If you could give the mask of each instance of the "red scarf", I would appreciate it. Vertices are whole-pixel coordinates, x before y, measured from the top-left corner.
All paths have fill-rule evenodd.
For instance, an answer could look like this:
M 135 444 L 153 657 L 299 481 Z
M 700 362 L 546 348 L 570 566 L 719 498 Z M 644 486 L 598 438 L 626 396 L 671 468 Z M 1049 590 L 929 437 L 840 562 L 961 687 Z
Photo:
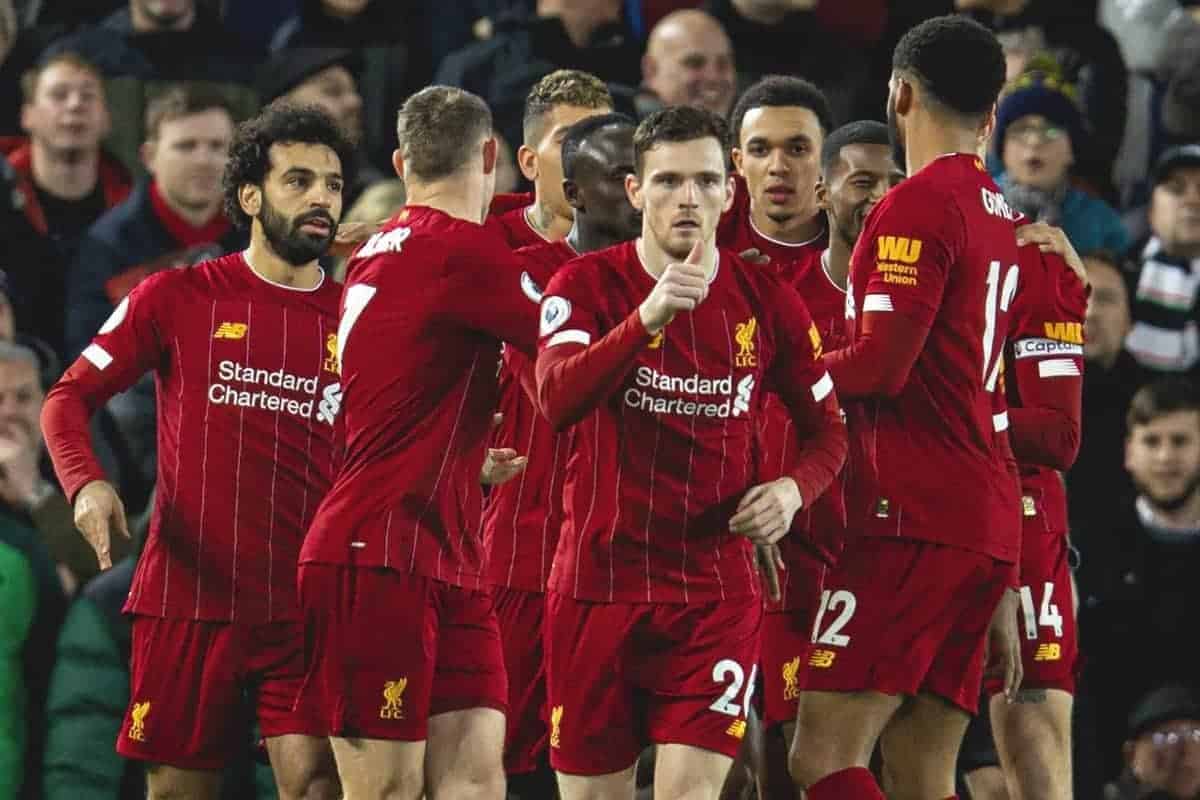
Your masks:
M 150 196 L 154 212 L 174 240 L 184 249 L 200 245 L 218 242 L 230 229 L 230 223 L 219 209 L 211 219 L 199 227 L 193 225 L 171 208 L 159 190 L 156 181 L 150 183 Z

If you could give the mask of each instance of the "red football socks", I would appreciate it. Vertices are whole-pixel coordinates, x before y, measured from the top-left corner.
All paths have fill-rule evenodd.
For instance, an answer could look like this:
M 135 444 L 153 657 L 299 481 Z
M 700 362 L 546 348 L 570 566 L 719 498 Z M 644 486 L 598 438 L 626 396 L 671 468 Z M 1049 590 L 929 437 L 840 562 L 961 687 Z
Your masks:
M 830 774 L 808 788 L 806 793 L 808 800 L 887 800 L 869 770 L 863 767 L 853 767 Z

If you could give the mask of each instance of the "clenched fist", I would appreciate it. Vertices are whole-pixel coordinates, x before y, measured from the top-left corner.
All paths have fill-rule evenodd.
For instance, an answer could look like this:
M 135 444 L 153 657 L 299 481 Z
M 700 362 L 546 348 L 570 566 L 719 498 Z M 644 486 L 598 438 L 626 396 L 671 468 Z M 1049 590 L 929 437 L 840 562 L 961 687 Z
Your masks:
M 682 263 L 672 263 L 667 266 L 654 288 L 638 308 L 640 319 L 649 334 L 657 334 L 670 323 L 678 312 L 694 310 L 708 293 L 708 278 L 701 263 L 702 243 L 697 242 Z

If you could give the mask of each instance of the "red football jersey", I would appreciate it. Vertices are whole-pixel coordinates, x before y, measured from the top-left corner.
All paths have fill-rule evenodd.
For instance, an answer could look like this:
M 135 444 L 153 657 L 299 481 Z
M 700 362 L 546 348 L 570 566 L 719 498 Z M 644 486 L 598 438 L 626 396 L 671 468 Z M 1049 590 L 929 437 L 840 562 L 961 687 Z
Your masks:
M 547 242 L 548 240 L 533 228 L 529 222 L 527 214 L 529 203 L 515 207 L 507 207 L 499 202 L 499 198 L 516 199 L 522 195 L 500 195 L 493 202 L 493 208 L 502 208 L 506 210 L 489 213 L 484 224 L 501 235 L 510 249 L 514 250 Z M 532 195 L 529 195 L 529 202 L 533 201 Z
M 1083 324 L 1087 302 L 1087 289 L 1060 256 L 1041 253 L 1035 245 L 1020 248 L 1018 290 L 1011 307 L 1010 331 L 1005 353 L 1005 387 L 1009 410 L 1009 436 L 1021 470 L 1023 536 L 1067 534 L 1067 492 L 1058 471 L 1069 468 L 1078 452 L 1083 378 Z
M 750 195 L 744 179 L 735 175 L 734 202 L 730 209 L 722 215 L 717 231 L 717 245 L 740 253 L 753 248 L 770 257 L 772 265 L 779 269 L 789 269 L 783 266 L 793 261 L 805 261 L 814 254 L 820 254 L 828 245 L 828 231 L 825 227 L 817 236 L 805 242 L 793 244 L 772 238 L 760 232 L 753 223 L 750 212 Z M 799 275 L 799 267 L 793 267 L 792 272 Z
M 848 463 L 821 496 L 801 509 L 794 518 L 791 533 L 778 542 L 785 562 L 789 565 L 816 557 L 831 566 L 843 548 L 846 532 L 846 518 L 844 472 L 851 467 Z M 843 346 L 847 340 L 845 320 L 846 292 L 832 281 L 823 263 L 824 251 L 808 250 L 805 258 L 780 266 L 780 278 L 794 287 L 805 303 L 815 323 L 822 349 L 835 350 Z M 768 480 L 786 473 L 786 466 L 794 460 L 798 446 L 791 416 L 776 394 L 768 394 L 760 432 L 761 480 Z M 782 576 L 780 610 L 793 610 L 791 598 L 803 598 L 795 583 L 802 579 L 801 570 L 787 570 Z
M 423 206 L 409 206 L 363 244 L 351 258 L 339 325 L 346 437 L 345 458 L 332 487 L 319 508 L 301 553 L 301 561 L 383 567 L 473 588 L 481 588 L 484 557 L 480 529 L 482 494 L 479 479 L 497 400 L 496 370 L 501 339 L 532 353 L 537 330 L 537 305 L 522 289 L 522 267 L 498 235 L 484 227 Z
M 96 408 L 151 369 L 156 373 L 158 458 L 156 495 L 148 539 L 138 563 L 125 611 L 159 617 L 255 623 L 299 619 L 295 575 L 302 539 L 318 503 L 330 485 L 335 459 L 335 426 L 340 400 L 336 334 L 339 285 L 329 278 L 310 292 L 274 284 L 253 272 L 241 253 L 149 276 L 122 301 L 45 401 L 46 438 L 62 483 L 70 498 L 87 482 L 104 477 L 89 447 L 87 419 Z
M 768 389 L 783 397 L 800 424 L 827 437 L 809 453 L 797 480 L 803 496 L 818 497 L 844 460 L 845 435 L 832 384 L 816 353 L 813 322 L 798 295 L 768 272 L 722 249 L 706 300 L 692 313 L 680 313 L 662 333 L 651 338 L 641 325 L 637 310 L 657 280 L 643 267 L 634 241 L 577 258 L 555 273 L 541 306 L 541 351 L 538 358 L 539 402 L 552 421 L 554 397 L 579 406 L 574 445 L 567 467 L 562 535 L 551 572 L 550 589 L 583 600 L 632 602 L 696 602 L 758 594 L 750 541 L 729 531 L 728 523 L 744 493 L 756 483 L 754 456 L 756 430 Z M 582 389 L 596 379 L 589 358 L 605 362 L 608 351 L 618 352 L 608 385 Z
M 499 374 L 501 423 L 495 431 L 494 446 L 512 448 L 529 459 L 521 475 L 491 489 L 483 517 L 483 534 L 488 556 L 488 578 L 495 585 L 540 592 L 545 590 L 562 522 L 562 494 L 566 460 L 570 450 L 570 432 L 556 433 L 533 403 L 530 392 L 537 392 L 533 360 L 512 347 L 504 347 Z M 524 287 L 537 302 L 557 268 L 576 257 L 577 253 L 563 240 L 523 248 L 516 253 L 530 277 Z
M 937 159 L 890 191 L 870 213 L 852 256 L 847 323 L 855 343 L 875 321 L 897 316 L 924 336 L 914 362 L 893 394 L 882 392 L 848 405 L 853 443 L 848 512 L 850 528 L 870 536 L 903 537 L 960 547 L 1015 562 L 1019 547 L 1010 520 L 1012 492 L 1004 462 L 994 446 L 993 403 L 1019 270 L 1012 211 L 976 156 L 950 153 Z M 879 369 L 879 365 L 853 362 L 853 346 L 830 357 L 843 362 L 838 373 Z

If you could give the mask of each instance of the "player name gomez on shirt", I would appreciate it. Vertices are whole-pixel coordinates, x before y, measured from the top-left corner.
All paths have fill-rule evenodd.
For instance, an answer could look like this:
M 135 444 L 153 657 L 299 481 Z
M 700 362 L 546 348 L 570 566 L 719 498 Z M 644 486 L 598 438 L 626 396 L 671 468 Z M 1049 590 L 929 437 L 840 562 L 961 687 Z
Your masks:
M 830 379 L 816 355 L 808 312 L 795 291 L 728 251 L 720 251 L 708 295 L 695 311 L 679 314 L 659 335 L 648 335 L 636 311 L 657 281 L 643 266 L 633 241 L 577 258 L 557 272 L 547 288 L 541 312 L 541 350 L 538 360 L 539 403 L 552 423 L 561 428 L 576 422 L 564 493 L 564 521 L 549 588 L 580 599 L 613 602 L 697 602 L 755 595 L 757 582 L 749 539 L 730 533 L 728 524 L 745 492 L 759 482 L 754 458 L 755 434 L 767 386 L 784 398 L 806 440 L 790 470 L 806 503 L 819 496 L 842 463 L 846 434 Z

